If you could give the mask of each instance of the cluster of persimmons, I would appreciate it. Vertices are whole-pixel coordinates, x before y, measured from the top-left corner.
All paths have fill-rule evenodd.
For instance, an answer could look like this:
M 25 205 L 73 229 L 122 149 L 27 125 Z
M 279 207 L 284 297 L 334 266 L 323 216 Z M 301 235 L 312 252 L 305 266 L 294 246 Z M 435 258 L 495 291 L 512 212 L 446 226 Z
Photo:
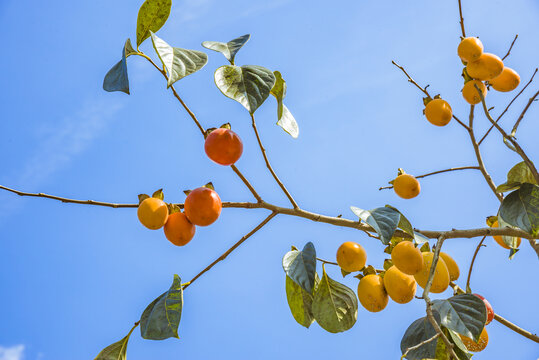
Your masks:
M 213 189 L 213 185 L 210 183 L 204 186 L 185 192 L 187 196 L 184 203 L 184 211 L 172 204 L 168 204 L 163 201 L 163 195 L 161 191 L 154 193 L 152 197 L 143 194 L 138 197 L 140 201 L 137 214 L 140 221 L 147 228 L 155 230 L 163 227 L 166 238 L 175 245 L 183 246 L 190 242 L 195 234 L 196 226 L 208 226 L 215 222 L 220 215 L 222 208 L 222 202 L 217 192 Z M 243 144 L 239 136 L 231 130 L 228 123 L 219 128 L 207 129 L 204 148 L 208 157 L 218 164 L 225 166 L 233 165 L 241 157 L 243 150 Z

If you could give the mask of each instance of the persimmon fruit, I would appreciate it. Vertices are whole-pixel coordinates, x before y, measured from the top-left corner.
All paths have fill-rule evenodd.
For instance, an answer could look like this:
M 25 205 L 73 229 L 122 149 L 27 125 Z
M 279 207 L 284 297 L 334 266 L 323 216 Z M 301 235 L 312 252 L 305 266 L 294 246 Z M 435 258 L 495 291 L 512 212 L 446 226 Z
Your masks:
M 452 117 L 452 110 L 448 102 L 442 99 L 434 99 L 427 103 L 425 110 L 425 115 L 428 121 L 432 124 L 438 126 L 443 126 L 447 125 L 450 121 Z
M 422 254 L 420 250 L 414 246 L 413 242 L 409 241 L 400 241 L 393 249 L 391 253 L 391 258 L 393 263 L 399 270 L 405 274 L 410 275 L 414 275 L 422 270 L 423 264 L 423 258 Z
M 166 223 L 164 226 L 164 233 L 167 239 L 173 244 L 177 246 L 183 246 L 190 242 L 195 235 L 196 227 L 192 224 L 184 213 L 180 212 L 176 212 L 169 215 Z
M 440 252 L 440 256 L 444 261 L 447 267 L 449 273 L 450 281 L 454 281 L 458 279 L 460 275 L 460 271 L 458 266 L 455 260 L 448 254 L 444 252 Z
M 487 319 L 485 325 L 488 325 L 494 318 L 495 313 L 494 312 L 492 307 L 489 301 L 485 299 L 482 295 L 476 294 L 472 294 L 483 300 L 484 303 L 486 307 L 487 313 Z
M 457 52 L 459 57 L 465 62 L 469 62 L 477 60 L 483 53 L 484 48 L 482 42 L 476 37 L 467 37 L 462 39 L 458 46 Z
M 365 266 L 366 262 L 367 256 L 365 249 L 359 244 L 354 242 L 349 241 L 344 243 L 338 248 L 336 256 L 337 262 L 342 269 L 348 272 L 353 272 L 361 270 Z
M 403 304 L 410 302 L 414 298 L 416 291 L 417 285 L 415 280 L 413 276 L 404 273 L 400 271 L 397 267 L 393 265 L 386 271 L 383 280 L 385 289 L 390 298 L 394 301 L 398 303 Z
M 485 84 L 478 80 L 472 80 L 465 83 L 463 89 L 461 90 L 464 98 L 469 104 L 473 105 L 477 104 L 481 102 L 481 98 L 475 86 L 479 88 L 483 95 L 483 97 L 486 97 L 487 91 Z
M 220 198 L 216 191 L 206 187 L 199 187 L 198 189 L 192 190 L 186 198 L 184 206 L 184 210 L 185 214 L 191 223 L 198 226 L 207 226 L 215 222 L 218 218 L 222 209 L 222 203 Z
M 361 279 L 358 285 L 357 291 L 360 302 L 365 309 L 371 312 L 378 312 L 382 310 L 387 306 L 389 298 L 384 286 L 383 280 L 381 276 L 375 274 L 371 274 L 366 276 Z
M 449 272 L 443 258 L 439 257 L 438 262 L 436 266 L 430 290 L 430 292 L 435 293 L 441 293 L 447 289 L 450 281 Z M 424 265 L 421 271 L 414 275 L 414 277 L 418 285 L 425 288 L 429 276 L 433 258 L 434 254 L 431 252 L 422 252 L 423 260 Z
M 138 207 L 137 214 L 139 220 L 143 225 L 149 229 L 154 230 L 159 229 L 164 226 L 167 220 L 169 214 L 167 204 L 162 200 L 157 198 L 149 197 L 144 200 L 140 203 Z
M 494 90 L 502 92 L 508 92 L 513 90 L 517 88 L 520 83 L 520 77 L 518 73 L 514 70 L 505 66 L 501 74 L 495 78 L 489 81 L 489 85 L 490 84 Z
M 401 174 L 394 179 L 393 184 L 394 190 L 397 195 L 402 198 L 406 199 L 410 199 L 416 197 L 420 192 L 420 185 L 418 180 L 414 176 L 407 174 Z
M 502 236 L 496 235 L 497 236 L 493 236 L 494 240 L 502 247 L 506 249 L 511 249 L 511 247 L 506 244 L 503 240 Z M 517 249 L 520 246 L 521 242 L 522 239 L 519 237 L 516 242 L 517 246 L 516 244 Z M 497 220 L 493 222 L 491 227 L 498 227 L 498 222 Z
M 470 338 L 463 335 L 459 334 L 462 341 L 468 350 L 472 352 L 479 352 L 485 349 L 488 343 L 488 334 L 485 327 L 483 329 L 477 342 Z
M 503 61 L 496 55 L 488 53 L 483 53 L 479 58 L 474 61 L 468 62 L 466 68 L 468 75 L 474 79 L 485 81 L 494 79 L 502 73 L 504 66 Z
M 221 165 L 228 166 L 233 165 L 241 157 L 243 150 L 243 143 L 239 136 L 231 130 L 226 128 L 219 128 L 210 132 L 206 138 L 204 146 L 207 156 L 213 161 Z

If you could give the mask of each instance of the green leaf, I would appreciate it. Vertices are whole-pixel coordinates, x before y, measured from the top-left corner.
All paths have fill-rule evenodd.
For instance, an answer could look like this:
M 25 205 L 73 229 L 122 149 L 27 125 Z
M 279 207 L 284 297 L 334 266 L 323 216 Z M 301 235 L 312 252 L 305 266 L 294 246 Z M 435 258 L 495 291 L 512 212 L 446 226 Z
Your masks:
M 130 46 L 130 42 L 128 38 L 122 50 L 122 59 L 111 68 L 107 73 L 104 79 L 103 84 L 103 89 L 109 92 L 120 91 L 125 93 L 129 95 L 129 84 L 127 66 L 126 58 L 127 56 L 127 52 L 130 51 L 127 47 Z
M 286 253 L 282 261 L 282 265 L 285 272 L 292 280 L 308 293 L 312 293 L 315 284 L 316 268 L 316 251 L 312 242 L 308 242 L 304 247 L 302 251 L 293 250 Z
M 351 205 L 351 210 L 362 220 L 372 227 L 379 235 L 383 244 L 388 245 L 399 224 L 401 217 L 400 213 L 392 208 L 388 207 L 377 208 L 372 210 L 365 210 L 352 206 Z
M 196 72 L 204 67 L 207 62 L 208 58 L 206 54 L 200 51 L 177 48 L 171 46 L 152 32 L 150 32 L 154 48 L 160 59 L 168 74 L 168 78 L 167 87 L 169 87 L 177 81 L 187 76 Z
M 313 315 L 315 319 L 322 328 L 329 332 L 334 333 L 342 332 L 351 328 L 355 323 L 357 319 L 358 304 L 356 295 L 353 290 L 342 284 L 330 278 L 323 268 L 323 273 L 322 278 L 316 289 L 312 306 Z
M 514 166 L 510 169 L 507 175 L 507 181 L 503 184 L 501 184 L 495 189 L 499 192 L 506 192 L 517 189 L 524 183 L 537 184 L 533 175 L 533 174 L 525 162 L 520 162 Z
M 420 245 L 427 243 L 428 245 L 429 238 L 428 238 L 421 234 L 416 232 L 414 232 L 414 240 L 415 244 Z
M 398 228 L 402 229 L 403 231 L 411 236 L 415 236 L 415 233 L 411 224 L 407 218 L 397 209 L 394 207 L 390 205 L 384 205 L 387 207 L 392 209 L 396 211 L 400 214 L 400 220 L 399 218 Z
M 505 244 L 510 247 L 509 259 L 512 259 L 518 250 L 518 238 L 509 236 L 501 235 L 502 239 Z M 498 217 L 498 227 L 501 228 L 508 227 L 515 228 L 515 227 L 504 221 L 504 219 L 500 217 Z
M 126 360 L 126 354 L 128 342 L 130 336 L 136 327 L 138 325 L 135 325 L 124 338 L 119 341 L 108 346 L 101 351 L 94 360 Z
M 443 327 L 443 332 L 451 343 L 454 344 L 453 350 L 460 360 L 468 360 L 472 358 L 473 354 L 470 353 L 462 341 L 459 335 L 454 331 Z M 442 340 L 438 340 L 440 341 L 445 345 Z
M 447 328 L 477 341 L 484 327 L 487 317 L 486 308 L 484 302 L 477 296 L 470 294 L 460 294 L 452 297 L 446 300 L 433 300 L 433 309 L 439 313 L 441 318 L 441 324 Z
M 144 339 L 157 340 L 162 340 L 172 337 L 179 338 L 178 333 L 178 327 L 180 322 L 183 305 L 183 290 L 181 284 L 181 280 L 178 275 L 174 275 L 174 279 L 170 289 L 162 294 L 151 303 L 144 311 L 140 319 L 141 335 Z
M 137 49 L 145 39 L 150 37 L 151 32 L 157 32 L 165 23 L 169 16 L 171 10 L 172 0 L 146 0 L 140 8 L 138 13 L 136 34 L 137 38 Z
M 503 221 L 508 224 L 519 228 L 529 233 L 534 236 L 537 236 L 539 229 L 539 186 L 533 184 L 525 183 L 518 189 L 508 195 L 503 201 L 499 210 L 498 219 Z
M 278 104 L 278 119 L 282 118 L 283 110 L 283 101 L 286 94 L 286 83 L 283 78 L 281 73 L 278 71 L 274 71 L 273 73 L 276 79 L 274 84 L 270 92 L 276 99 Z
M 307 328 L 314 322 L 314 317 L 312 312 L 312 308 L 313 296 L 307 292 L 303 289 L 297 284 L 288 276 L 286 276 L 286 292 L 288 304 L 292 314 L 295 320 L 301 325 Z
M 227 43 L 212 41 L 204 41 L 202 44 L 203 47 L 222 53 L 233 66 L 234 64 L 234 60 L 237 53 L 241 48 L 250 38 L 250 33 L 245 35 L 241 36 L 232 40 Z
M 256 110 L 268 97 L 275 81 L 275 77 L 271 71 L 263 67 L 254 65 L 248 65 L 240 67 L 232 65 L 226 65 L 217 69 L 214 76 L 215 82 L 217 86 L 224 95 L 232 99 L 237 101 L 242 104 L 252 115 Z
M 138 53 L 133 47 L 129 38 L 126 41 L 124 48 L 125 49 L 126 57 L 128 57 L 131 55 L 138 54 Z
M 156 199 L 164 200 L 164 196 L 163 189 L 159 189 L 155 191 L 152 195 L 153 198 L 158 198 Z
M 278 119 L 277 123 L 280 127 L 294 138 L 297 138 L 299 135 L 299 127 L 295 119 L 287 107 L 283 104 L 283 109 L 282 116 Z
M 406 331 L 400 343 L 401 353 L 403 354 L 410 348 L 433 337 L 436 333 L 435 329 L 426 317 L 418 319 L 411 324 Z M 437 338 L 423 345 L 416 349 L 409 351 L 405 359 L 413 360 L 432 359 L 435 359 L 436 352 Z M 439 313 L 433 312 L 436 321 L 440 324 L 439 317 Z

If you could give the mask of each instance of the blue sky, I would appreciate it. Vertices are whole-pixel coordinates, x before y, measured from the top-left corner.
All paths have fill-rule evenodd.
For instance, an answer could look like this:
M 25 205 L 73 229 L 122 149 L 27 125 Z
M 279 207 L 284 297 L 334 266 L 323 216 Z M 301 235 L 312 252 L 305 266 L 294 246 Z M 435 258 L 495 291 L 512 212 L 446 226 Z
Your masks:
M 423 118 L 421 95 L 391 63 L 392 58 L 406 67 L 416 80 L 449 101 L 456 115 L 466 119 L 467 107 L 460 94 L 462 66 L 455 53 L 460 33 L 456 1 L 422 1 L 408 2 L 348 1 L 332 7 L 326 3 L 282 0 L 272 1 L 173 1 L 172 15 L 158 35 L 173 46 L 201 50 L 203 40 L 226 41 L 249 32 L 253 37 L 236 57 L 237 64 L 255 64 L 281 71 L 288 84 L 286 104 L 300 124 L 300 136 L 296 141 L 276 126 L 275 101 L 270 98 L 255 114 L 272 164 L 303 209 L 353 218 L 349 205 L 368 209 L 391 204 L 403 211 L 417 229 L 483 228 L 485 217 L 497 213 L 497 201 L 478 172 L 470 171 L 423 178 L 421 196 L 403 201 L 391 191 L 377 191 L 402 168 L 415 175 L 450 167 L 476 165 L 466 132 L 454 122 L 443 128 L 434 127 Z M 163 187 L 168 201 L 183 202 L 182 190 L 213 182 L 223 201 L 251 201 L 250 194 L 229 168 L 217 166 L 205 157 L 199 132 L 166 88 L 161 76 L 141 58 L 128 58 L 131 95 L 103 92 L 102 78 L 119 57 L 125 38 L 134 37 L 139 0 L 76 2 L 55 0 L 43 2 L 0 1 L 0 26 L 3 36 L 1 68 L 0 184 L 28 191 L 114 202 L 136 202 L 136 195 Z M 168 287 L 175 272 L 187 281 L 262 220 L 265 210 L 225 209 L 215 225 L 198 229 L 195 239 L 183 249 L 172 246 L 160 231 L 148 231 L 139 224 L 134 210 L 71 205 L 43 199 L 21 198 L 3 191 L 0 196 L 0 360 L 56 360 L 93 359 L 103 347 L 124 337 L 148 303 Z M 179 340 L 148 341 L 133 333 L 128 350 L 129 360 L 165 358 L 203 359 L 367 357 L 371 359 L 399 358 L 399 342 L 409 323 L 424 315 L 424 303 L 418 300 L 402 306 L 391 302 L 382 313 L 372 314 L 360 308 L 356 325 L 346 333 L 330 335 L 314 324 L 308 331 L 294 322 L 286 303 L 281 258 L 291 246 L 313 241 L 320 256 L 331 260 L 342 241 L 357 241 L 366 248 L 370 265 L 383 266 L 383 245 L 359 232 L 281 215 L 186 291 Z M 506 253 L 490 239 L 478 255 L 471 288 L 487 297 L 497 312 L 526 329 L 538 331 L 537 257 L 525 241 L 515 260 L 509 261 Z M 520 36 L 506 64 L 519 72 L 524 84 L 539 64 L 538 29 L 539 4 L 533 0 L 497 1 L 463 1 L 467 34 L 480 36 L 487 51 L 503 56 L 516 33 Z M 267 201 L 286 206 L 288 202 L 265 169 L 246 111 L 235 102 L 222 96 L 213 83 L 213 71 L 227 60 L 208 50 L 209 62 L 203 70 L 177 83 L 177 89 L 207 128 L 229 122 L 244 141 L 244 154 L 237 165 Z M 490 344 L 478 359 L 537 359 L 538 346 L 495 322 L 488 327 Z M 485 162 L 496 183 L 502 183 L 509 168 L 519 161 L 494 132 L 482 146 Z M 534 105 L 519 130 L 518 139 L 531 157 L 538 159 L 539 145 L 535 138 L 539 109 Z M 465 276 L 478 239 L 448 239 L 443 249 L 453 255 Z M 516 102 L 501 124 L 511 127 L 537 82 Z M 514 95 L 491 92 L 486 99 L 497 115 Z M 477 124 L 479 135 L 487 129 L 487 121 L 478 111 Z M 339 269 L 328 267 L 329 275 L 340 280 Z M 358 281 L 348 278 L 343 282 L 355 289 Z M 141 48 L 152 54 L 149 40 Z

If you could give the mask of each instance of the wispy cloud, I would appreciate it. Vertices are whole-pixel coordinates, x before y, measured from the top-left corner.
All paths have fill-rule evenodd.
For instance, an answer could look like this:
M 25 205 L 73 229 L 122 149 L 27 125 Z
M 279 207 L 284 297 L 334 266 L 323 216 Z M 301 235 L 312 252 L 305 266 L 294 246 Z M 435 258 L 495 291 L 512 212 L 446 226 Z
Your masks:
M 0 360 L 23 360 L 24 358 L 24 352 L 25 346 L 23 345 L 17 345 L 10 347 L 6 347 L 0 346 Z

